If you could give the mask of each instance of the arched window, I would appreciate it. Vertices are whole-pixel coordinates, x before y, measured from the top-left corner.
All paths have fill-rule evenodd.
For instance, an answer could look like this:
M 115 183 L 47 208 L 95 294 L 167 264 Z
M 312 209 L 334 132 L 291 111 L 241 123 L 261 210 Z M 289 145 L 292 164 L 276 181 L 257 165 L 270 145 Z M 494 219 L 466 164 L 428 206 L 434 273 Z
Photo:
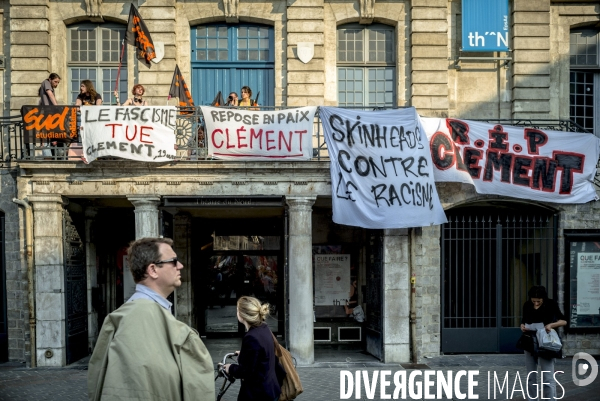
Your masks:
M 396 105 L 395 75 L 396 77 L 394 42 L 395 31 L 393 27 L 377 24 L 366 26 L 355 24 L 351 24 L 338 27 L 337 35 L 338 103 L 339 107 L 392 107 Z
M 599 54 L 600 46 L 600 31 L 596 29 L 579 29 L 571 31 L 570 38 L 570 112 L 571 119 L 591 132 L 598 136 L 600 136 L 600 96 L 600 58 Z
M 93 84 L 105 103 L 110 103 L 113 96 L 121 52 L 126 26 L 114 24 L 97 24 L 85 23 L 68 27 L 68 46 L 69 102 L 73 104 L 80 91 L 79 87 L 82 80 L 89 79 Z M 128 98 L 127 85 L 127 50 L 125 45 L 119 83 L 120 100 Z
M 242 24 L 233 25 L 218 24 L 194 26 L 191 31 L 192 45 L 192 95 L 197 105 L 209 105 L 220 90 L 225 100 L 230 92 L 236 92 L 241 100 L 240 87 L 247 85 L 252 89 L 252 99 L 260 92 L 259 104 L 265 106 L 273 106 L 275 85 L 274 76 L 274 37 L 273 28 L 269 26 Z

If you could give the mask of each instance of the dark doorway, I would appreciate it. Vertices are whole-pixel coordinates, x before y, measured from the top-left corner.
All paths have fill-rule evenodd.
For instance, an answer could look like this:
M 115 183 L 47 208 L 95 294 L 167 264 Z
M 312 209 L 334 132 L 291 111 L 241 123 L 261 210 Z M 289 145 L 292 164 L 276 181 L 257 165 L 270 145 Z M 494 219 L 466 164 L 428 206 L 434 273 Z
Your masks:
M 237 319 L 236 308 L 237 299 L 243 295 L 253 296 L 271 305 L 271 315 L 266 321 L 274 333 L 284 333 L 285 310 L 283 302 L 284 278 L 283 254 L 284 244 L 283 227 L 284 217 L 282 208 L 270 211 L 276 216 L 240 218 L 235 219 L 219 218 L 214 219 L 195 218 L 192 223 L 193 242 L 192 249 L 192 278 L 194 289 L 194 304 L 197 330 L 203 335 L 216 338 L 223 337 L 242 336 L 244 331 Z
M 521 352 L 514 346 L 521 333 L 519 328 L 522 307 L 528 290 L 532 285 L 545 285 L 551 298 L 555 294 L 556 282 L 556 242 L 557 218 L 551 211 L 531 205 L 499 202 L 495 204 L 470 205 L 447 211 L 448 223 L 443 225 L 441 241 L 442 279 L 442 352 L 448 353 L 487 352 Z

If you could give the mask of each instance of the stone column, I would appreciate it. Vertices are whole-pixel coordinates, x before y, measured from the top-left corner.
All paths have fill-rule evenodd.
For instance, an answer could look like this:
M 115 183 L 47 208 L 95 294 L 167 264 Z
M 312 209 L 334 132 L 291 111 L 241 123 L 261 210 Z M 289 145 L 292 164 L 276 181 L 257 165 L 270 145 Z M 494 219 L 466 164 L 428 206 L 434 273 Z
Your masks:
M 410 322 L 409 318 L 410 310 L 410 287 L 409 244 L 408 229 L 388 229 L 384 231 L 383 254 L 383 283 L 384 287 L 382 292 L 383 328 L 383 353 L 386 363 L 410 362 Z
M 61 195 L 54 194 L 34 195 L 28 197 L 28 201 L 33 204 L 34 214 L 34 249 L 36 292 L 36 347 L 37 367 L 58 367 L 66 365 L 66 328 L 64 260 L 63 233 L 63 207 L 64 201 Z
M 85 244 L 86 266 L 87 288 L 88 323 L 88 349 L 94 349 L 98 333 L 98 314 L 96 310 L 94 310 L 92 303 L 92 288 L 97 287 L 96 243 L 92 242 L 93 234 L 93 223 L 98 211 L 97 208 L 91 207 L 87 207 L 85 210 Z
M 9 21 L 10 33 L 10 57 L 6 57 L 10 64 L 10 110 L 18 113 L 22 105 L 37 104 L 38 100 L 38 90 L 42 81 L 47 78 L 53 69 L 50 58 L 50 0 L 10 0 L 10 18 L 5 14 L 6 21 Z M 67 79 L 64 75 L 62 84 L 66 86 Z M 65 100 L 59 98 L 59 103 Z
M 193 289 L 191 279 L 191 248 L 190 244 L 191 234 L 191 215 L 187 213 L 178 213 L 174 216 L 173 239 L 174 243 L 173 248 L 184 267 L 181 272 L 181 276 L 182 285 L 176 289 L 175 305 L 175 315 L 177 319 L 193 327 L 192 321 L 193 299 Z
M 550 92 L 550 73 L 556 60 L 552 60 L 550 56 L 550 0 L 529 1 L 525 0 L 514 0 L 513 5 L 512 26 L 513 38 L 512 42 L 514 63 L 512 67 L 513 79 L 513 103 L 512 118 L 518 119 L 525 118 L 541 119 L 558 118 L 558 116 L 550 116 L 550 104 L 549 99 L 553 99 Z
M 314 342 L 313 281 L 312 256 L 312 207 L 317 197 L 286 197 L 286 202 L 289 207 L 289 238 L 288 242 L 289 252 L 288 256 L 289 308 L 289 349 L 296 359 L 299 365 L 314 364 Z
M 448 27 L 447 17 L 448 13 L 448 0 L 411 0 L 411 38 L 412 42 L 411 79 L 411 106 L 416 107 L 420 114 L 435 117 L 447 117 L 449 105 L 448 100 L 448 39 L 447 35 Z
M 323 19 L 324 11 L 324 0 L 297 0 L 295 1 L 288 1 L 286 31 L 287 29 L 287 106 L 298 106 L 323 105 L 325 93 L 324 78 L 324 23 Z M 298 44 L 305 42 L 312 43 L 314 47 L 314 57 L 305 64 L 298 58 L 297 49 Z
M 147 237 L 158 237 L 160 232 L 159 227 L 159 213 L 158 206 L 160 202 L 160 197 L 152 195 L 134 195 L 127 197 L 135 208 L 135 231 L 136 239 Z

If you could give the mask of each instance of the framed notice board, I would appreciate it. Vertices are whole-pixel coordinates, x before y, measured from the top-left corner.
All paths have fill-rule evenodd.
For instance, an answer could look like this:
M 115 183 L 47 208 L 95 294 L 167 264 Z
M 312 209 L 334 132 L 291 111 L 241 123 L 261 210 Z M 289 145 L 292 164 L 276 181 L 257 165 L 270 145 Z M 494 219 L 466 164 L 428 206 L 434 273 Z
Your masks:
M 569 329 L 600 329 L 600 230 L 565 230 L 565 243 L 566 269 L 568 280 L 566 288 L 568 302 L 567 306 L 568 322 Z

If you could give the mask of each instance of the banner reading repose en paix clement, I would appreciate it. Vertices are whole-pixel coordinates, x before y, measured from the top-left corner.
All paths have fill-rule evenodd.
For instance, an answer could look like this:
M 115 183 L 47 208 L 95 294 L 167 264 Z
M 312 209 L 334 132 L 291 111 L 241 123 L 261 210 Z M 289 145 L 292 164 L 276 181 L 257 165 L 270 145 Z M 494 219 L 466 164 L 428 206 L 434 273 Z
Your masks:
M 320 114 L 331 161 L 331 173 L 333 221 L 340 224 L 376 229 L 400 228 L 426 226 L 443 223 L 447 221 L 436 190 L 428 142 L 415 108 L 379 111 L 358 111 L 329 107 L 320 107 Z
M 85 161 L 89 164 L 97 158 L 106 156 L 123 158 L 147 162 L 164 162 L 173 160 L 176 156 L 175 145 L 175 131 L 177 112 L 176 106 L 168 106 L 126 107 L 111 106 L 81 106 L 81 112 L 82 142 Z
M 591 134 L 544 130 L 527 127 L 506 126 L 466 120 L 433 118 L 422 118 L 422 123 L 429 138 L 436 182 L 460 182 L 474 185 L 476 192 L 482 194 L 493 194 L 525 199 L 559 203 L 584 203 L 598 198 L 593 183 L 600 151 L 600 139 Z
M 209 156 L 221 159 L 238 160 L 310 160 L 312 156 L 312 138 L 314 118 L 317 107 L 305 107 L 273 111 L 262 111 L 220 108 L 201 106 L 205 122 Z

